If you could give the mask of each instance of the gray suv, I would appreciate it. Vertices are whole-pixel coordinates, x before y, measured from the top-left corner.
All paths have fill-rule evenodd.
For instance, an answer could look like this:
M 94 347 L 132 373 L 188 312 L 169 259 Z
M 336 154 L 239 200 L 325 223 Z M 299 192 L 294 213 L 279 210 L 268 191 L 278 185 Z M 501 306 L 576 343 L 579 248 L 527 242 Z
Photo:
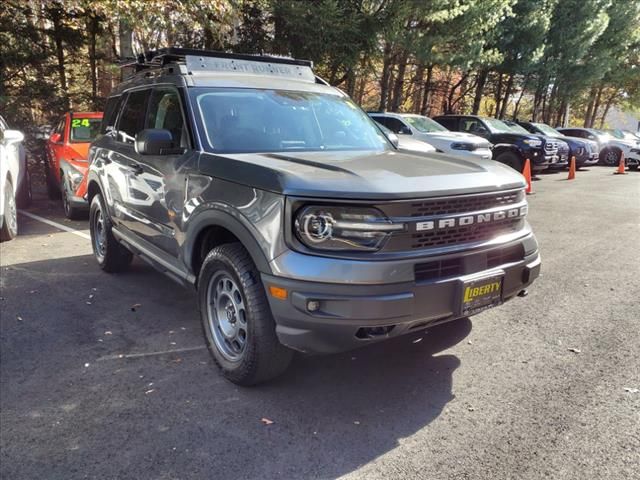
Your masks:
M 295 350 L 312 353 L 339 352 L 478 313 L 523 293 L 539 274 L 540 262 L 537 242 L 525 218 L 527 211 L 523 177 L 502 164 L 455 159 L 442 154 L 414 154 L 398 151 L 375 124 L 350 98 L 314 75 L 310 62 L 277 57 L 241 55 L 170 48 L 152 53 L 131 66 L 138 72 L 111 92 L 99 137 L 91 146 L 88 185 L 91 239 L 97 263 L 108 273 L 124 270 L 135 253 L 181 284 L 197 288 L 203 329 L 211 354 L 227 379 L 244 386 L 271 379 L 285 370 Z

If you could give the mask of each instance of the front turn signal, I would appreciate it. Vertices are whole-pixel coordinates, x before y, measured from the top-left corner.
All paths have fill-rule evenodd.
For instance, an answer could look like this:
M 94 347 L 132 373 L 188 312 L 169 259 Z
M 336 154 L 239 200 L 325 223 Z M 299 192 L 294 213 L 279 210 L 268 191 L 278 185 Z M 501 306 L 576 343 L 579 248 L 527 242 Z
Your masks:
M 288 291 L 284 288 L 279 287 L 271 285 L 270 287 L 269 285 L 269 291 L 272 297 L 273 297 L 280 300 L 286 300 L 288 296 Z

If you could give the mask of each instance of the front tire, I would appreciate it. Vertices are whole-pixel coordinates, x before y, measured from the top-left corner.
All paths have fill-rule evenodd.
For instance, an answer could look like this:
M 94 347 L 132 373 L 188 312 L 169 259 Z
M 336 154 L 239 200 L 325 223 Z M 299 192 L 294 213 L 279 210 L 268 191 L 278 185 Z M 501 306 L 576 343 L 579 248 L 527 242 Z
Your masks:
M 17 211 L 13 186 L 10 180 L 8 178 L 5 183 L 4 198 L 4 207 L 2 227 L 0 229 L 0 241 L 8 241 L 14 239 L 17 235 L 18 231 L 17 220 Z
M 199 305 L 202 325 L 208 348 L 215 362 L 228 380 L 239 385 L 247 386 L 271 380 L 284 372 L 292 360 L 293 351 L 279 343 L 275 329 L 275 322 L 272 316 L 260 276 L 250 256 L 240 243 L 232 243 L 216 247 L 206 256 L 199 275 L 198 286 Z
M 616 148 L 608 148 L 603 150 L 600 155 L 600 159 L 602 163 L 608 166 L 618 166 L 621 156 L 621 150 Z
M 92 246 L 95 257 L 101 269 L 110 273 L 116 273 L 126 270 L 132 261 L 133 254 L 116 240 L 112 232 L 112 223 L 101 195 L 97 193 L 92 200 L 90 210 L 90 233 Z
M 511 167 L 520 173 L 522 173 L 524 168 L 524 161 L 519 156 L 512 152 L 504 152 L 497 156 L 496 160 L 502 163 Z

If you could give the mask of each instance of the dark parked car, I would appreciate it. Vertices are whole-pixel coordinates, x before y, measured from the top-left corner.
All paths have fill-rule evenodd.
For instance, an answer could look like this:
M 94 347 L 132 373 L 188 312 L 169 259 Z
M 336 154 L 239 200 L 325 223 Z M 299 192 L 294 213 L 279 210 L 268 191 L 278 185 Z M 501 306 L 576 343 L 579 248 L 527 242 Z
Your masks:
M 502 121 L 492 118 L 468 115 L 446 115 L 433 118 L 449 130 L 471 133 L 486 138 L 493 146 L 493 159 L 510 166 L 521 173 L 526 159 L 531 160 L 531 167 L 533 171 L 541 171 L 547 169 L 550 164 L 557 162 L 557 144 L 553 142 L 548 142 L 536 135 L 519 133 L 515 132 Z
M 518 121 L 520 125 L 531 133 L 540 134 L 559 139 L 567 143 L 569 147 L 569 156 L 575 157 L 576 161 L 576 166 L 579 167 L 597 164 L 599 160 L 599 150 L 598 145 L 595 141 L 584 138 L 580 138 L 568 136 L 553 128 L 543 123 Z
M 570 151 L 568 143 L 557 137 L 529 131 L 514 121 L 507 120 L 503 120 L 503 122 L 513 129 L 512 130 L 518 133 L 527 134 L 533 133 L 545 141 L 545 144 L 551 144 L 555 143 L 557 147 L 557 161 L 550 164 L 549 168 L 552 169 L 566 168 L 569 164 L 569 153 Z
M 137 74 L 114 89 L 107 101 L 100 136 L 91 146 L 89 171 L 90 231 L 95 258 L 102 269 L 113 273 L 127 268 L 134 252 L 179 283 L 196 288 L 205 340 L 215 361 L 227 378 L 239 384 L 252 384 L 272 378 L 286 369 L 295 350 L 316 354 L 344 351 L 478 313 L 523 294 L 540 272 L 538 245 L 526 218 L 528 208 L 523 176 L 496 162 L 473 162 L 438 153 L 426 155 L 398 151 L 370 118 L 348 96 L 315 76 L 310 62 L 281 57 L 241 55 L 167 48 L 136 64 Z

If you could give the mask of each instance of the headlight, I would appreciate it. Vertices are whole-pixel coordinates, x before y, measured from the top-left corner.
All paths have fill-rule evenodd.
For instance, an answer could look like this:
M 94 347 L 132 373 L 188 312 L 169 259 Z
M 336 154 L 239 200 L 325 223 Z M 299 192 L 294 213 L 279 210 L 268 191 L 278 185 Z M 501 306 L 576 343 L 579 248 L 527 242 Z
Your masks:
M 306 246 L 313 249 L 336 251 L 375 251 L 380 249 L 387 238 L 394 232 L 401 231 L 405 228 L 403 224 L 393 224 L 378 210 L 371 208 L 340 206 L 308 206 L 299 210 L 296 216 L 294 228 L 297 238 Z
M 476 146 L 474 144 L 468 143 L 453 143 L 452 145 L 451 143 L 451 148 L 455 150 L 462 150 L 471 151 L 475 150 Z
M 542 145 L 542 141 L 537 139 L 526 139 L 525 138 L 524 143 L 532 147 L 538 147 Z
M 74 166 L 69 165 L 66 170 L 66 174 L 73 189 L 74 190 L 79 186 L 82 181 L 84 177 L 84 173 L 81 172 L 73 167 Z

